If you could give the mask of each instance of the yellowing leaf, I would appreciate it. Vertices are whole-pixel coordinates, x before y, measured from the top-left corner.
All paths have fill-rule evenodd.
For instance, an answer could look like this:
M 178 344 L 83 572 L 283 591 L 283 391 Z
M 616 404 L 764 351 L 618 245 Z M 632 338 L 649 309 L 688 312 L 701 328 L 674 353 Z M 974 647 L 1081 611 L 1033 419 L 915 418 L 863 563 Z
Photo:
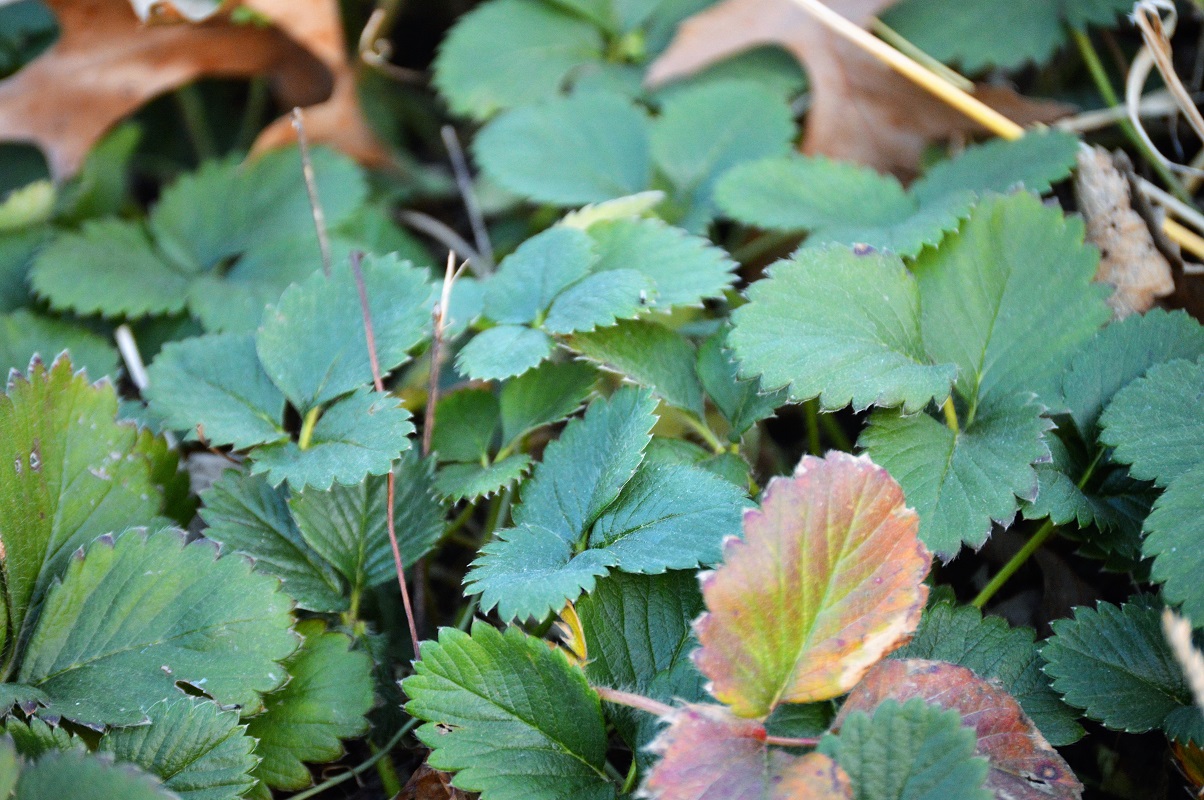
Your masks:
M 730 539 L 724 546 L 724 565 L 701 579 L 707 611 L 695 625 L 701 647 L 695 654 L 695 663 L 711 681 L 710 692 L 741 717 L 765 717 L 781 702 L 802 703 L 834 698 L 850 690 L 876 661 L 902 643 L 918 624 L 928 591 L 922 582 L 930 566 L 930 553 L 917 538 L 918 517 L 905 505 L 901 489 L 888 473 L 867 458 L 832 452 L 824 459 L 805 457 L 792 477 L 773 479 L 764 494 L 762 508 L 745 514 L 743 540 Z
M 662 757 L 643 785 L 644 795 L 655 800 L 793 800 L 800 797 L 809 800 L 840 800 L 854 797 L 848 776 L 831 758 L 817 752 L 800 757 L 768 748 L 766 729 L 758 722 L 735 717 L 722 707 L 711 705 L 685 705 L 668 718 L 672 724 L 649 746 Z
M 1044 738 L 1011 695 L 979 677 L 968 668 L 939 661 L 911 659 L 883 661 L 876 665 L 850 695 L 833 727 L 838 729 L 846 717 L 854 711 L 872 712 L 885 700 L 905 701 L 917 697 L 942 708 L 955 710 L 961 715 L 965 725 L 974 729 L 977 737 L 976 754 L 988 758 L 990 766 L 985 786 L 995 797 L 1013 800 L 1066 800 L 1081 798 L 1083 788 L 1068 765 Z

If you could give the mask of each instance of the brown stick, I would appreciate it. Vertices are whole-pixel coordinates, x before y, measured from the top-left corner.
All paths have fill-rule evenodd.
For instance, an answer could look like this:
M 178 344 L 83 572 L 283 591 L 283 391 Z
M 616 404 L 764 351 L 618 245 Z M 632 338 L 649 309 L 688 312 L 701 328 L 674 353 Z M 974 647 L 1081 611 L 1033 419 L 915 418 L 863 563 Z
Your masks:
M 463 264 L 458 271 L 455 267 L 455 252 L 449 250 L 444 279 L 440 299 L 432 313 L 434 333 L 430 353 L 430 370 L 428 394 L 425 411 L 423 431 L 422 453 L 424 457 L 430 454 L 431 444 L 435 422 L 439 382 L 443 355 L 444 333 L 447 320 L 446 312 L 449 305 L 452 285 L 463 269 Z
M 314 221 L 323 263 L 324 274 L 329 277 L 331 273 L 332 265 L 331 249 L 323 210 L 318 197 L 315 174 L 311 158 L 304 126 L 302 111 L 299 107 L 294 107 L 292 114 L 292 124 L 297 134 L 298 146 L 302 163 L 302 171 Z
M 404 569 L 395 530 L 395 475 L 391 468 L 387 476 L 387 530 L 392 550 L 404 608 L 411 637 L 415 661 L 420 657 L 419 634 L 405 577 Z M 355 250 L 351 255 L 351 264 L 360 301 L 375 389 L 383 394 L 385 390 L 378 359 L 367 293 L 361 265 L 363 253 Z

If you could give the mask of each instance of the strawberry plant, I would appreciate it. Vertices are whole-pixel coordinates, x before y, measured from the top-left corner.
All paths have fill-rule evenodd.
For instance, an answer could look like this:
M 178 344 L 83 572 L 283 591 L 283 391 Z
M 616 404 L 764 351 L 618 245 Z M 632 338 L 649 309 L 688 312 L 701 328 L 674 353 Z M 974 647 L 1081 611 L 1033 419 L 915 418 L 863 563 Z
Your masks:
M 403 800 L 1130 798 L 1204 793 L 1204 588 L 1204 437 L 1197 419 L 1204 390 L 1196 184 L 1158 152 L 1192 157 L 1191 129 L 1150 118 L 1169 101 L 1193 118 L 1161 37 L 1201 19 L 1187 4 L 1070 0 L 1041 4 L 935 0 L 492 0 L 425 3 L 116 2 L 0 1 L 0 598 L 0 796 L 213 800 L 399 797 Z M 1150 64 L 1171 92 L 1132 98 L 1141 127 L 1114 110 L 1119 77 L 1136 86 Z M 1200 47 L 1174 36 L 1181 67 Z

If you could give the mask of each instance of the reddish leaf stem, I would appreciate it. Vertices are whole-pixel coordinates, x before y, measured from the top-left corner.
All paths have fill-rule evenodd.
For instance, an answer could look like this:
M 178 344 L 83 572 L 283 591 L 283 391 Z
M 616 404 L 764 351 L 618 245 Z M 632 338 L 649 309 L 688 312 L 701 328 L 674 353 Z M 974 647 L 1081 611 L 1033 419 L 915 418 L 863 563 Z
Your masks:
M 419 636 L 407 585 L 401 556 L 395 530 L 395 475 L 391 468 L 387 476 L 387 506 L 386 513 L 388 534 L 391 545 L 403 603 L 412 642 L 415 661 L 419 658 Z M 366 339 L 376 392 L 384 393 L 383 380 L 379 364 L 367 293 L 361 265 L 363 253 L 355 250 L 351 255 L 351 264 L 359 296 L 365 328 Z
M 813 747 L 817 746 L 820 738 L 789 737 L 771 736 L 766 736 L 765 740 L 766 744 L 791 747 Z
M 636 694 L 605 687 L 593 687 L 601 699 L 611 703 L 623 705 L 637 709 L 661 717 L 672 715 L 675 711 L 673 707 L 659 701 Z

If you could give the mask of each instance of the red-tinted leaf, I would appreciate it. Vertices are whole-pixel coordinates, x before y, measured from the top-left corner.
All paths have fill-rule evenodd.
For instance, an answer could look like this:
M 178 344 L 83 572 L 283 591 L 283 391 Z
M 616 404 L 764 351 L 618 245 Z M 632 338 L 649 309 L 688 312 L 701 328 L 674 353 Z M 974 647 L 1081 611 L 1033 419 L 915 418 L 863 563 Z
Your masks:
M 1083 788 L 1065 762 L 1043 737 L 1012 696 L 975 675 L 971 669 L 939 661 L 913 659 L 883 661 L 874 667 L 850 695 L 834 725 L 837 730 L 847 715 L 856 710 L 871 712 L 884 700 L 893 699 L 902 702 L 916 697 L 961 714 L 966 725 L 974 728 L 977 735 L 976 753 L 989 759 L 990 771 L 985 786 L 999 798 L 1014 800 L 1040 800 L 1080 798 Z
M 669 716 L 670 725 L 649 747 L 662 757 L 643 785 L 644 794 L 657 800 L 793 800 L 798 797 L 813 800 L 852 800 L 849 778 L 837 764 L 824 754 L 812 753 L 800 757 L 781 750 L 769 749 L 766 743 L 767 731 L 759 722 L 735 717 L 725 708 L 712 705 L 686 705 Z
M 824 459 L 805 457 L 792 477 L 773 479 L 764 494 L 762 508 L 745 514 L 744 539 L 725 542 L 725 565 L 703 576 L 702 585 L 708 612 L 695 624 L 701 646 L 694 656 L 698 668 L 711 680 L 710 692 L 740 716 L 763 717 L 781 702 L 811 702 L 843 695 L 884 655 L 899 646 L 916 627 L 928 593 L 923 581 L 932 557 L 917 537 L 918 520 L 914 511 L 905 507 L 902 491 L 886 471 L 865 458 L 835 452 Z

